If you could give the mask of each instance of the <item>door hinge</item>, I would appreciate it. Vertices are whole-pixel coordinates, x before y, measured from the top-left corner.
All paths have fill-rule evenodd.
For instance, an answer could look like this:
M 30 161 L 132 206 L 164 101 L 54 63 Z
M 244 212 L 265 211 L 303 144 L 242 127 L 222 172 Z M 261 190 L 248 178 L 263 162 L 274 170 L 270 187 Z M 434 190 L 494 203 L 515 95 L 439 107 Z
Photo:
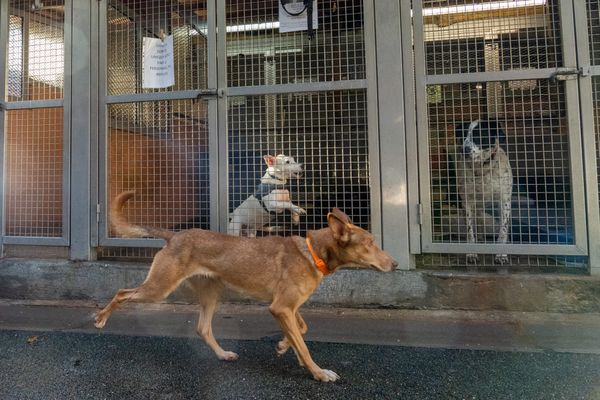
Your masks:
M 99 204 L 97 204 L 96 209 L 96 222 L 99 223 L 100 221 L 101 209 L 101 205 Z
M 419 203 L 417 209 L 417 221 L 419 225 L 422 225 L 423 223 L 423 207 L 421 203 Z

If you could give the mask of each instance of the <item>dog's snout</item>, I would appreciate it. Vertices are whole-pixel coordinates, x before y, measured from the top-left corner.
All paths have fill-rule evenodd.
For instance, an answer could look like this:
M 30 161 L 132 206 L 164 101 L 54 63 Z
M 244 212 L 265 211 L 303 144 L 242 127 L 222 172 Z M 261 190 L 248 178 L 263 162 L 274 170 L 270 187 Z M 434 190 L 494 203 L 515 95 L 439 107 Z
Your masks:
M 396 260 L 392 260 L 392 269 L 396 269 L 397 268 L 399 264 Z

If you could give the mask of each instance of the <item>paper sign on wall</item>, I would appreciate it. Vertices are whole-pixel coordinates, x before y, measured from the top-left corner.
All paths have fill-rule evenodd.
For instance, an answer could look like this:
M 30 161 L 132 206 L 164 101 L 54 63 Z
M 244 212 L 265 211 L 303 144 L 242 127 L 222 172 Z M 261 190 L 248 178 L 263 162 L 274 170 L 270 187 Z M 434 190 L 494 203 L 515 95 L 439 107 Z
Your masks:
M 173 35 L 168 35 L 163 40 L 155 38 L 144 37 L 143 42 L 142 65 L 143 65 L 142 84 L 142 88 L 164 88 L 172 86 L 175 84 L 174 75 Z
M 298 31 L 304 31 L 308 30 L 307 12 L 306 10 L 297 16 L 289 14 L 296 14 L 302 11 L 305 7 L 302 0 L 296 0 L 285 5 L 285 10 L 283 5 L 278 0 L 279 10 L 279 31 L 282 33 Z M 317 0 L 313 1 L 313 29 L 318 29 L 318 23 Z

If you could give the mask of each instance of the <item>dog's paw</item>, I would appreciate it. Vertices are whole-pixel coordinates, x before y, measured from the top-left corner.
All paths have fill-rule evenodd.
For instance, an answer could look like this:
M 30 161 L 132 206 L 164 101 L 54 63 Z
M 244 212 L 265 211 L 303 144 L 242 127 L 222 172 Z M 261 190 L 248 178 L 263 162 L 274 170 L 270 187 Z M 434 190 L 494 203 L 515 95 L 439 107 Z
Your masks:
M 218 356 L 219 360 L 226 361 L 234 361 L 238 359 L 239 357 L 239 355 L 237 353 L 229 351 L 224 351 L 221 353 L 217 354 L 217 358 Z
M 289 342 L 286 340 L 281 340 L 278 344 L 276 348 L 276 351 L 279 356 L 282 356 L 289 350 L 290 346 Z
M 292 222 L 294 225 L 298 225 L 300 221 L 300 215 L 295 213 L 293 214 L 292 215 Z
M 340 379 L 340 376 L 334 372 L 330 370 L 322 369 L 313 375 L 315 380 L 317 380 L 323 382 L 334 382 L 339 379 Z
M 466 257 L 467 264 L 474 264 L 478 263 L 479 259 L 477 254 L 467 254 Z
M 97 316 L 96 314 L 94 321 L 95 321 L 94 326 L 99 329 L 101 329 L 105 326 L 106 322 L 106 319 L 102 318 L 102 317 L 99 313 Z
M 494 262 L 497 264 L 504 265 L 509 263 L 509 259 L 508 255 L 504 254 L 499 254 L 495 256 L 495 258 Z
M 299 208 L 295 210 L 296 213 L 300 215 L 306 215 L 307 213 L 307 211 L 302 208 L 299 207 Z

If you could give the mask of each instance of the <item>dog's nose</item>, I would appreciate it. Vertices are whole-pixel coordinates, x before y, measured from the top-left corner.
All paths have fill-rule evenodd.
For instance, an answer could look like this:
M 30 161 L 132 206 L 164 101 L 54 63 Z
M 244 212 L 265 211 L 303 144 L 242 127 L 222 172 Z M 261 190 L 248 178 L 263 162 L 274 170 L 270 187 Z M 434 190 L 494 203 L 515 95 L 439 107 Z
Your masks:
M 392 263 L 392 269 L 396 269 L 398 266 L 399 265 L 397 261 L 395 260 L 393 260 Z

